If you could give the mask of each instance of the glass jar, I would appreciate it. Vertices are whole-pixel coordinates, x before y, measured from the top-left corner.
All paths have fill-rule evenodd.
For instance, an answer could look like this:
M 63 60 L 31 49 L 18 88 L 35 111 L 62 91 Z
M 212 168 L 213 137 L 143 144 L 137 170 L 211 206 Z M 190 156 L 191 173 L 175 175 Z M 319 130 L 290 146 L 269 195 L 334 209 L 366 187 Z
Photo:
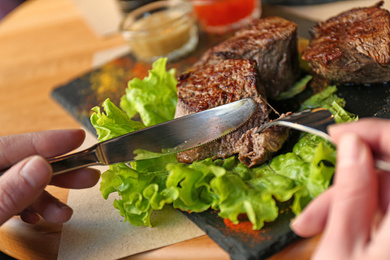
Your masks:
M 157 0 L 118 0 L 119 4 L 120 9 L 121 7 L 122 12 L 126 14 L 142 6 L 155 1 Z
M 261 0 L 191 0 L 199 23 L 205 32 L 212 33 L 221 34 L 239 29 L 253 21 L 255 19 L 259 18 L 261 14 Z
M 175 60 L 187 54 L 196 48 L 198 41 L 198 32 L 195 15 L 193 11 L 193 7 L 190 2 L 181 0 L 169 0 L 167 1 L 156 1 L 136 9 L 128 14 L 121 23 L 120 29 L 123 35 L 130 45 L 131 51 L 136 58 L 141 61 L 152 62 L 161 57 L 166 57 L 170 60 Z

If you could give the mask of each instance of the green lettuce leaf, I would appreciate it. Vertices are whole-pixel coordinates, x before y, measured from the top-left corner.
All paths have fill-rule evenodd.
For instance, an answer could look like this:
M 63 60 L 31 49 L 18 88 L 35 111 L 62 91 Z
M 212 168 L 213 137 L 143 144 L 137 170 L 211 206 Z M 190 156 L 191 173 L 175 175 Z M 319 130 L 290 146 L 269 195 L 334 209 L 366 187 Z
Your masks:
M 237 175 L 231 172 L 225 172 L 224 174 L 213 179 L 211 183 L 213 190 L 218 198 L 217 203 L 220 217 L 228 219 L 235 223 L 239 223 L 238 216 L 241 214 L 246 214 L 253 225 L 253 229 L 261 229 L 266 221 L 270 222 L 275 220 L 278 215 L 278 208 L 271 192 L 267 192 L 267 189 L 261 185 L 251 186 Z
M 281 93 L 275 100 L 282 100 L 291 98 L 297 95 L 306 89 L 308 83 L 311 81 L 312 77 L 311 75 L 307 75 L 301 79 L 297 82 L 289 89 L 286 91 Z
M 155 210 L 161 210 L 165 204 L 171 204 L 177 199 L 179 194 L 174 190 L 166 188 L 166 182 L 168 173 L 165 169 L 167 164 L 177 161 L 175 156 L 168 156 L 154 159 L 152 163 L 147 161 L 132 162 L 132 168 L 123 163 L 111 165 L 107 171 L 102 174 L 102 180 L 100 186 L 100 190 L 104 199 L 107 199 L 110 194 L 116 192 L 120 197 L 114 201 L 114 207 L 117 208 L 126 221 L 133 225 L 138 226 L 142 225 L 151 227 L 150 218 L 151 213 Z
M 97 133 L 99 141 L 105 141 L 137 130 L 141 129 L 145 127 L 141 122 L 131 120 L 129 116 L 123 111 L 116 106 L 107 98 L 102 105 L 104 109 L 105 113 L 101 112 L 100 107 L 95 107 L 91 109 L 95 112 L 91 116 L 90 120 Z
M 126 112 L 131 119 L 138 113 L 143 123 L 147 126 L 153 125 L 173 119 L 175 112 L 177 101 L 177 91 L 176 89 L 177 81 L 175 77 L 175 69 L 173 69 L 166 71 L 167 58 L 161 58 L 153 63 L 153 68 L 149 71 L 149 75 L 142 80 L 135 78 L 129 81 L 126 93 L 121 99 L 120 106 Z
M 301 110 L 315 108 L 321 107 L 330 108 L 332 103 L 334 102 L 339 103 L 343 108 L 345 105 L 345 100 L 339 97 L 335 94 L 337 91 L 337 87 L 335 86 L 329 86 L 319 93 L 312 96 L 306 100 L 301 104 Z
M 335 158 L 335 148 L 329 143 L 319 137 L 305 134 L 294 146 L 291 152 L 276 156 L 269 162 L 253 168 L 249 168 L 240 162 L 236 156 L 225 159 L 212 160 L 211 158 L 188 165 L 177 162 L 176 155 L 170 155 L 149 159 L 150 153 L 140 150 L 138 155 L 144 160 L 133 161 L 130 165 L 122 163 L 109 166 L 109 170 L 103 173 L 100 188 L 103 198 L 107 199 L 111 193 L 117 193 L 118 197 L 114 202 L 114 207 L 118 209 L 124 220 L 135 226 L 151 226 L 150 217 L 153 211 L 162 209 L 168 203 L 183 211 L 200 212 L 210 209 L 218 210 L 218 215 L 237 223 L 239 214 L 246 214 L 253 225 L 253 229 L 261 229 L 265 222 L 272 222 L 279 216 L 278 202 L 291 201 L 293 213 L 298 214 L 316 196 L 328 188 L 334 172 Z M 172 71 L 164 72 L 166 61 L 160 60 L 153 66 L 150 76 L 142 81 L 133 79 L 121 103 L 121 110 L 108 99 L 103 103 L 104 113 L 97 107 L 93 108 L 94 113 L 91 117 L 91 121 L 98 133 L 101 142 L 142 128 L 150 124 L 173 119 L 176 103 L 172 93 L 161 99 L 156 98 L 165 90 L 156 90 L 162 82 L 176 83 L 172 79 Z M 331 88 L 307 101 L 303 106 L 309 107 L 330 106 L 333 112 L 339 114 L 340 120 L 351 120 L 351 115 L 343 109 L 343 102 L 334 94 L 336 90 Z M 137 111 L 141 115 L 142 123 L 130 119 Z M 151 93 L 151 97 L 141 95 L 143 88 Z M 175 88 L 169 87 L 167 92 L 175 92 Z M 161 113 L 155 112 L 161 107 L 165 107 Z M 161 82 L 156 85 L 149 82 Z
M 215 168 L 212 165 L 211 159 L 210 161 L 196 162 L 189 166 L 182 164 L 172 164 L 168 165 L 167 169 L 170 173 L 166 183 L 168 189 L 176 191 L 179 195 L 178 199 L 174 201 L 173 206 L 182 210 L 196 212 L 201 212 L 207 210 L 213 203 L 215 196 L 211 190 L 210 182 L 214 175 Z
M 327 109 L 333 113 L 336 123 L 349 122 L 358 120 L 358 116 L 354 115 L 355 114 L 350 113 L 344 109 L 345 104 L 345 100 L 341 98 L 336 95 L 337 90 L 337 86 L 328 86 L 326 89 L 319 93 L 314 95 L 308 99 L 303 102 L 300 109 L 301 110 L 316 108 L 322 107 Z

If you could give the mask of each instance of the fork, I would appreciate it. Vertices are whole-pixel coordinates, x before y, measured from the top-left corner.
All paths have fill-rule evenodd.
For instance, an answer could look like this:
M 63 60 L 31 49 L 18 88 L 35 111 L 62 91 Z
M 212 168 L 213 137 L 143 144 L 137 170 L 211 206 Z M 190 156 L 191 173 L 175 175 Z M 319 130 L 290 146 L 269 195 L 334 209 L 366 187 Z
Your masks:
M 256 132 L 261 132 L 265 129 L 275 125 L 279 125 L 295 129 L 301 131 L 317 135 L 334 144 L 333 140 L 327 132 L 327 128 L 328 126 L 336 123 L 333 114 L 328 110 L 324 108 L 317 108 L 305 110 L 301 112 L 294 113 L 290 115 L 270 122 L 262 125 Z M 376 168 L 386 171 L 390 172 L 390 163 L 380 159 L 375 158 L 375 164 Z

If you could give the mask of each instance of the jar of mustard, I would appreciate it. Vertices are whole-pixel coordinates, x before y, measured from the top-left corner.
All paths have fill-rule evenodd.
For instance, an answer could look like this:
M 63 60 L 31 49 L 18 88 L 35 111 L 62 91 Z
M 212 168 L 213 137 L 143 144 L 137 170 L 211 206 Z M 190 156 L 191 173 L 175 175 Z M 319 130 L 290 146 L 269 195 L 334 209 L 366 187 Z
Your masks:
M 198 30 L 195 15 L 193 11 L 193 7 L 190 2 L 182 0 L 167 0 L 153 2 L 136 9 L 128 14 L 121 23 L 120 29 L 123 35 L 128 42 L 130 46 L 132 54 L 139 60 L 147 62 L 152 62 L 161 57 L 166 57 L 170 60 L 174 60 L 184 56 L 195 49 L 198 43 Z

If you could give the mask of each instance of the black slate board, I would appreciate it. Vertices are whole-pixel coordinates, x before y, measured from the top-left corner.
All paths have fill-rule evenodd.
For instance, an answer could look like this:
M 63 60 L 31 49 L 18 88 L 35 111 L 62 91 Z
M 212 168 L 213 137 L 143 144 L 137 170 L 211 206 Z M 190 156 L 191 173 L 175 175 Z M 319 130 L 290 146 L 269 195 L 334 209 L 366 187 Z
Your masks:
M 123 94 L 129 80 L 135 77 L 142 78 L 146 76 L 152 64 L 136 62 L 130 54 L 115 60 L 68 83 L 55 89 L 52 93 L 52 97 L 59 103 L 75 118 L 85 127 L 94 133 L 95 131 L 89 120 L 92 107 L 101 105 L 106 98 L 110 98 L 115 104 L 119 104 L 120 98 Z M 246 221 L 233 228 L 229 223 L 218 217 L 217 213 L 211 210 L 201 213 L 183 213 L 203 230 L 217 243 L 228 252 L 233 260 L 264 259 L 280 251 L 299 238 L 289 228 L 290 221 L 294 216 L 288 203 L 280 205 L 281 214 L 274 223 L 266 223 L 263 229 L 259 231 L 252 231 Z M 346 109 L 362 117 L 368 117 L 372 116 L 386 118 L 390 118 L 390 86 L 386 84 L 377 86 L 339 86 L 338 95 L 346 99 L 347 103 Z M 189 68 L 205 50 L 229 37 L 231 35 L 215 36 L 201 34 L 199 46 L 194 53 L 175 63 L 169 63 L 167 68 L 176 68 L 178 75 Z M 302 37 L 309 37 L 308 30 L 312 27 L 313 22 L 288 14 L 284 13 L 276 7 L 264 6 L 263 11 L 263 16 L 279 15 L 297 23 L 299 27 L 298 34 Z M 276 104 L 282 107 L 288 105 L 288 101 L 282 104 Z
M 183 212 L 187 217 L 205 231 L 207 235 L 219 244 L 230 256 L 232 260 L 250 260 L 265 259 L 280 251 L 287 246 L 299 238 L 289 227 L 289 223 L 295 215 L 291 212 L 290 203 L 283 203 L 278 206 L 281 213 L 277 219 L 271 223 L 265 223 L 265 226 L 259 231 L 251 230 L 252 224 L 246 219 L 233 227 L 230 221 L 218 217 L 217 212 L 211 210 L 201 213 L 191 213 Z

